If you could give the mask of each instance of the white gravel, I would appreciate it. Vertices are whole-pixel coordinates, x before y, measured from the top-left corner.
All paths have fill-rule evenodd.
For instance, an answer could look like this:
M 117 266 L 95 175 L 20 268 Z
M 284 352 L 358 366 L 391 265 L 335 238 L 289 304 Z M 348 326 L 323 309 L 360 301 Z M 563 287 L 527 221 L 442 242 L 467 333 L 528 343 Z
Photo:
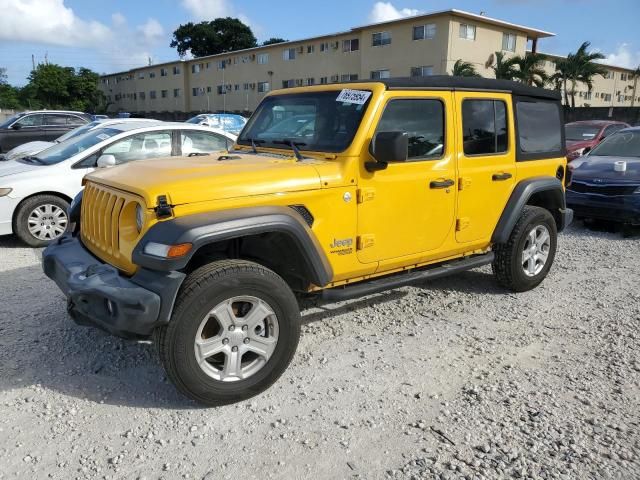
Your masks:
M 41 272 L 38 251 L 23 248 L 12 238 L 0 238 L 0 478 L 86 478 L 257 478 L 433 478 L 640 479 L 640 240 L 623 238 L 616 234 L 587 231 L 580 224 L 561 236 L 558 256 L 550 277 L 535 291 L 514 295 L 497 288 L 488 268 L 339 305 L 309 308 L 305 313 L 306 324 L 295 361 L 278 383 L 263 395 L 243 403 L 217 409 L 201 409 L 180 396 L 167 381 L 150 344 L 123 341 L 94 330 L 76 326 L 66 317 L 64 297 Z

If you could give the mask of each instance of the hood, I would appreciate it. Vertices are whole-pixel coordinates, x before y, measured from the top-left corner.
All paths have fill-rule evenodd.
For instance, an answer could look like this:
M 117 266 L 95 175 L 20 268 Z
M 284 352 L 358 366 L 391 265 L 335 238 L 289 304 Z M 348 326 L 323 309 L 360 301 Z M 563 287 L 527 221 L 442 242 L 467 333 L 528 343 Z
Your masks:
M 574 151 L 583 148 L 592 147 L 599 142 L 595 139 L 591 140 L 568 141 L 566 141 L 566 148 L 567 152 Z
M 9 151 L 5 156 L 6 159 L 9 160 L 21 158 L 25 156 L 34 155 L 56 144 L 55 142 L 36 141 L 32 142 L 29 142 L 16 147 Z
M 87 176 L 86 180 L 116 188 L 136 194 L 143 198 L 148 206 L 154 206 L 159 195 L 168 195 L 170 203 L 176 205 L 223 199 L 317 189 L 321 187 L 320 177 L 316 167 L 327 162 L 318 160 L 305 160 L 298 163 L 295 159 L 275 155 L 229 154 L 230 159 L 219 160 L 221 153 L 208 156 L 188 157 L 177 157 L 137 161 L 111 168 L 97 170 Z
M 620 157 L 614 157 L 588 156 L 583 160 L 579 159 L 573 162 L 580 162 L 572 170 L 572 179 L 588 182 L 599 181 L 604 180 L 619 183 L 640 183 L 640 158 Z M 619 161 L 624 161 L 627 163 L 626 172 L 618 172 L 614 170 L 614 164 Z
M 6 182 L 10 179 L 5 178 L 12 176 L 25 173 L 32 172 L 37 170 L 41 171 L 44 165 L 22 163 L 18 161 L 13 160 L 9 160 L 4 162 L 0 163 L 0 182 L 4 186 L 11 186 Z

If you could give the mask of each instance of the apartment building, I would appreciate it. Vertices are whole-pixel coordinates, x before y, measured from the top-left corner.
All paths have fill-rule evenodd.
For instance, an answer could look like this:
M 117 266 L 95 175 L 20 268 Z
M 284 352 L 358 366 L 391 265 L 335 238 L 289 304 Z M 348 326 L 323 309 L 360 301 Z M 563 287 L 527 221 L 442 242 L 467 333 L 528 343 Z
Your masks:
M 356 27 L 344 32 L 188 60 L 180 60 L 102 76 L 100 85 L 110 103 L 109 112 L 126 111 L 151 115 L 165 112 L 252 111 L 270 90 L 362 79 L 450 74 L 457 59 L 473 62 L 481 76 L 493 77 L 487 62 L 495 51 L 503 51 L 510 55 L 525 55 L 527 51 L 537 51 L 538 40 L 555 35 L 549 32 L 459 10 L 451 9 L 387 22 Z M 607 84 L 601 88 L 603 95 L 615 94 L 615 84 L 609 92 Z

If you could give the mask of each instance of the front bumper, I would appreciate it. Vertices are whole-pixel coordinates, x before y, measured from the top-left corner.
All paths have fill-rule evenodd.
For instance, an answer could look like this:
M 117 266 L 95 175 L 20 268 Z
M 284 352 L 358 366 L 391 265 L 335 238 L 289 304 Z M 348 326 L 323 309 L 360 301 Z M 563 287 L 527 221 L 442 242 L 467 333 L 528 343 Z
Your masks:
M 567 204 L 574 210 L 576 215 L 581 217 L 607 220 L 637 225 L 640 224 L 640 195 L 636 194 L 620 196 L 607 196 L 595 194 L 573 192 L 567 189 L 566 196 Z
M 12 227 L 13 216 L 16 208 L 20 202 L 21 199 L 13 198 L 9 196 L 0 197 L 0 235 L 8 235 L 13 233 L 13 225 Z
M 112 266 L 105 264 L 90 254 L 78 237 L 66 234 L 46 248 L 43 253 L 43 269 L 46 275 L 53 280 L 67 297 L 69 314 L 77 324 L 98 327 L 115 335 L 127 338 L 148 337 L 156 327 L 168 323 L 178 290 L 185 276 L 182 272 L 159 272 L 142 269 L 129 279 Z

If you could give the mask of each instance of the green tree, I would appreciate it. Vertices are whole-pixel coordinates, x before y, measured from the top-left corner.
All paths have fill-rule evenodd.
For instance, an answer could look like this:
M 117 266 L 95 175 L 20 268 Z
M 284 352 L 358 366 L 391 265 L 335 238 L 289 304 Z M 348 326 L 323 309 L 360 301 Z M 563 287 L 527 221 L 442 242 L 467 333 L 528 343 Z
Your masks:
M 277 37 L 273 37 L 267 40 L 262 43 L 262 46 L 266 46 L 285 42 L 289 41 L 282 38 Z
M 179 55 L 183 58 L 189 51 L 194 57 L 198 57 L 257 47 L 257 41 L 249 26 L 236 19 L 228 17 L 226 18 L 218 18 L 212 21 L 206 21 L 195 24 L 191 22 L 179 26 L 174 32 L 170 47 L 177 49 Z
M 514 80 L 517 76 L 518 72 L 516 68 L 518 64 L 518 57 L 505 58 L 504 52 L 495 52 L 495 57 L 491 63 L 490 67 L 493 71 L 496 79 Z
M 544 87 L 549 78 L 544 68 L 544 63 L 546 60 L 546 56 L 536 53 L 529 53 L 524 57 L 516 56 L 514 58 L 518 67 L 515 78 L 530 86 Z
M 453 67 L 452 74 L 453 76 L 468 77 L 479 77 L 481 76 L 476 70 L 474 65 L 470 62 L 466 62 L 459 58 L 455 63 Z
M 577 84 L 582 83 L 586 85 L 590 93 L 593 87 L 594 77 L 598 75 L 604 76 L 607 72 L 607 68 L 602 65 L 594 61 L 606 58 L 602 53 L 589 51 L 590 42 L 584 41 L 575 53 L 569 53 L 565 59 L 561 59 L 556 62 L 556 73 L 551 77 L 555 82 L 562 85 L 565 93 L 565 104 L 568 104 L 568 95 L 570 95 L 572 108 L 575 107 L 575 95 Z M 567 88 L 570 83 L 570 89 Z

